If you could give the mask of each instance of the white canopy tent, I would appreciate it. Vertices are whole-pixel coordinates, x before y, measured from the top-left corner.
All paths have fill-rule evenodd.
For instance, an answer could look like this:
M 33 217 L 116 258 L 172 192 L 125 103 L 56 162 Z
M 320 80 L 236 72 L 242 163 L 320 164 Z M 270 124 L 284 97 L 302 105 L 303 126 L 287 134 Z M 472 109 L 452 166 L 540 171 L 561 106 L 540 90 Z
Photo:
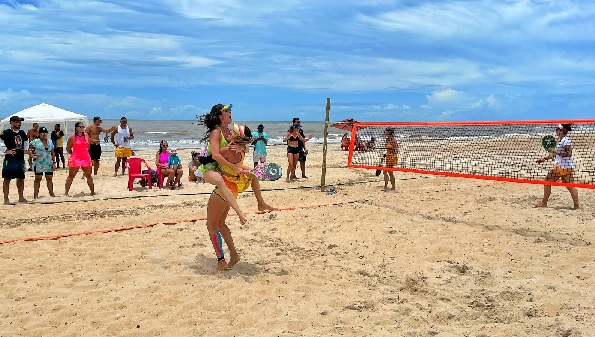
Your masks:
M 33 123 L 37 123 L 41 126 L 45 126 L 50 131 L 52 131 L 54 124 L 60 123 L 65 134 L 68 134 L 68 123 L 74 123 L 80 121 L 84 122 L 87 127 L 89 120 L 87 116 L 62 109 L 46 103 L 42 103 L 15 113 L 3 119 L 0 123 L 0 130 L 5 130 L 5 125 L 9 125 L 9 121 L 10 117 L 15 115 L 24 118 L 24 123 L 30 124 Z

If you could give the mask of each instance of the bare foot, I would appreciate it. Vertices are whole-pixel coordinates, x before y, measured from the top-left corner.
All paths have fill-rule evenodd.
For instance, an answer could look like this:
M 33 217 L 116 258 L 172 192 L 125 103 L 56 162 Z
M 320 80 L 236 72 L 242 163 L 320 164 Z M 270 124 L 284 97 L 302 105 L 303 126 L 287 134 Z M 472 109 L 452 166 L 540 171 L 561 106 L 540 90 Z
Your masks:
M 573 210 L 577 210 L 581 208 L 580 207 L 579 205 L 574 205 Z
M 90 194 L 92 196 L 96 195 L 96 193 L 92 191 Z
M 226 269 L 228 270 L 233 268 L 240 260 L 240 259 L 239 255 L 234 255 L 236 256 L 231 256 L 230 261 L 227 265 Z
M 18 202 L 21 203 L 28 203 L 29 201 L 27 199 L 23 198 L 21 199 L 19 199 Z
M 226 263 L 225 259 L 221 259 L 223 260 L 218 261 L 217 271 L 224 271 L 228 266 L 227 261 Z
M 11 201 L 5 200 L 4 203 L 4 205 L 14 205 L 16 204 L 9 202 Z
M 306 179 L 308 179 L 308 177 L 304 175 L 303 174 L 301 178 Z
M 547 206 L 548 205 L 541 202 L 537 204 L 533 207 L 536 208 L 546 208 Z
M 258 210 L 261 211 L 271 211 L 278 210 L 278 208 L 271 206 L 265 203 L 259 203 L 258 206 Z
M 55 197 L 55 194 L 53 193 L 50 194 L 51 197 Z

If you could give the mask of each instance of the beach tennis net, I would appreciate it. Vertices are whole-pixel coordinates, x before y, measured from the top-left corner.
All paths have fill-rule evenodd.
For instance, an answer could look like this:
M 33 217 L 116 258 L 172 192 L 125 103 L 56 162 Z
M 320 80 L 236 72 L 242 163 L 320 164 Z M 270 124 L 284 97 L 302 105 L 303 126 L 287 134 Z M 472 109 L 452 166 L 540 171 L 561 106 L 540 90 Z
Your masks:
M 372 123 L 358 122 L 353 125 L 349 142 L 348 166 L 353 168 L 376 169 L 504 181 L 595 188 L 595 120 L 573 120 L 571 121 L 531 121 L 420 123 Z M 572 123 L 572 130 L 567 135 L 572 144 L 572 177 L 570 183 L 547 181 L 546 177 L 555 166 L 554 159 L 538 164 L 537 160 L 549 155 L 544 146 L 556 146 L 556 129 L 559 125 Z M 386 128 L 392 130 L 397 144 L 396 155 L 398 159 L 395 165 L 388 167 L 386 156 L 395 152 L 387 147 Z

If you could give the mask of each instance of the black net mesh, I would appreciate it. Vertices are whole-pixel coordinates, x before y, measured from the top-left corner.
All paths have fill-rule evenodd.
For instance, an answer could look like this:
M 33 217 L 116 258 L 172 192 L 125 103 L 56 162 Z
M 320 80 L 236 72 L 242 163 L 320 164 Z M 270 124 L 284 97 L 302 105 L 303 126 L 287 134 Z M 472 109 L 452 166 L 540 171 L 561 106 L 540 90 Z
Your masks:
M 568 135 L 572 145 L 572 157 L 558 157 L 541 163 L 536 162 L 549 154 L 544 147 L 555 145 L 558 140 L 556 133 L 557 122 L 546 122 L 500 124 L 426 123 L 417 125 L 402 123 L 356 123 L 356 133 L 351 135 L 349 143 L 350 158 L 349 166 L 363 168 L 414 172 L 522 182 L 544 182 L 548 174 L 558 165 L 562 170 L 572 166 L 571 183 L 582 187 L 595 188 L 595 121 L 574 122 Z M 391 144 L 387 129 L 394 134 L 394 142 L 397 146 Z M 553 150 L 564 151 L 562 144 L 558 144 Z M 560 171 L 559 174 L 568 174 L 568 171 Z

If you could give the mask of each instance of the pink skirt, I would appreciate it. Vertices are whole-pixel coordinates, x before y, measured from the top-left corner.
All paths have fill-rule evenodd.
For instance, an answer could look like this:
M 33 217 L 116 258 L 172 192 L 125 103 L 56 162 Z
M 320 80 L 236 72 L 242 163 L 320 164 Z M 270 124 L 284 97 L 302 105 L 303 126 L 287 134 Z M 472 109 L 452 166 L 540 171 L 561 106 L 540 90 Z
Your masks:
M 71 167 L 88 167 L 92 164 L 90 156 L 87 150 L 82 153 L 77 153 L 73 152 L 68 161 L 68 166 Z

